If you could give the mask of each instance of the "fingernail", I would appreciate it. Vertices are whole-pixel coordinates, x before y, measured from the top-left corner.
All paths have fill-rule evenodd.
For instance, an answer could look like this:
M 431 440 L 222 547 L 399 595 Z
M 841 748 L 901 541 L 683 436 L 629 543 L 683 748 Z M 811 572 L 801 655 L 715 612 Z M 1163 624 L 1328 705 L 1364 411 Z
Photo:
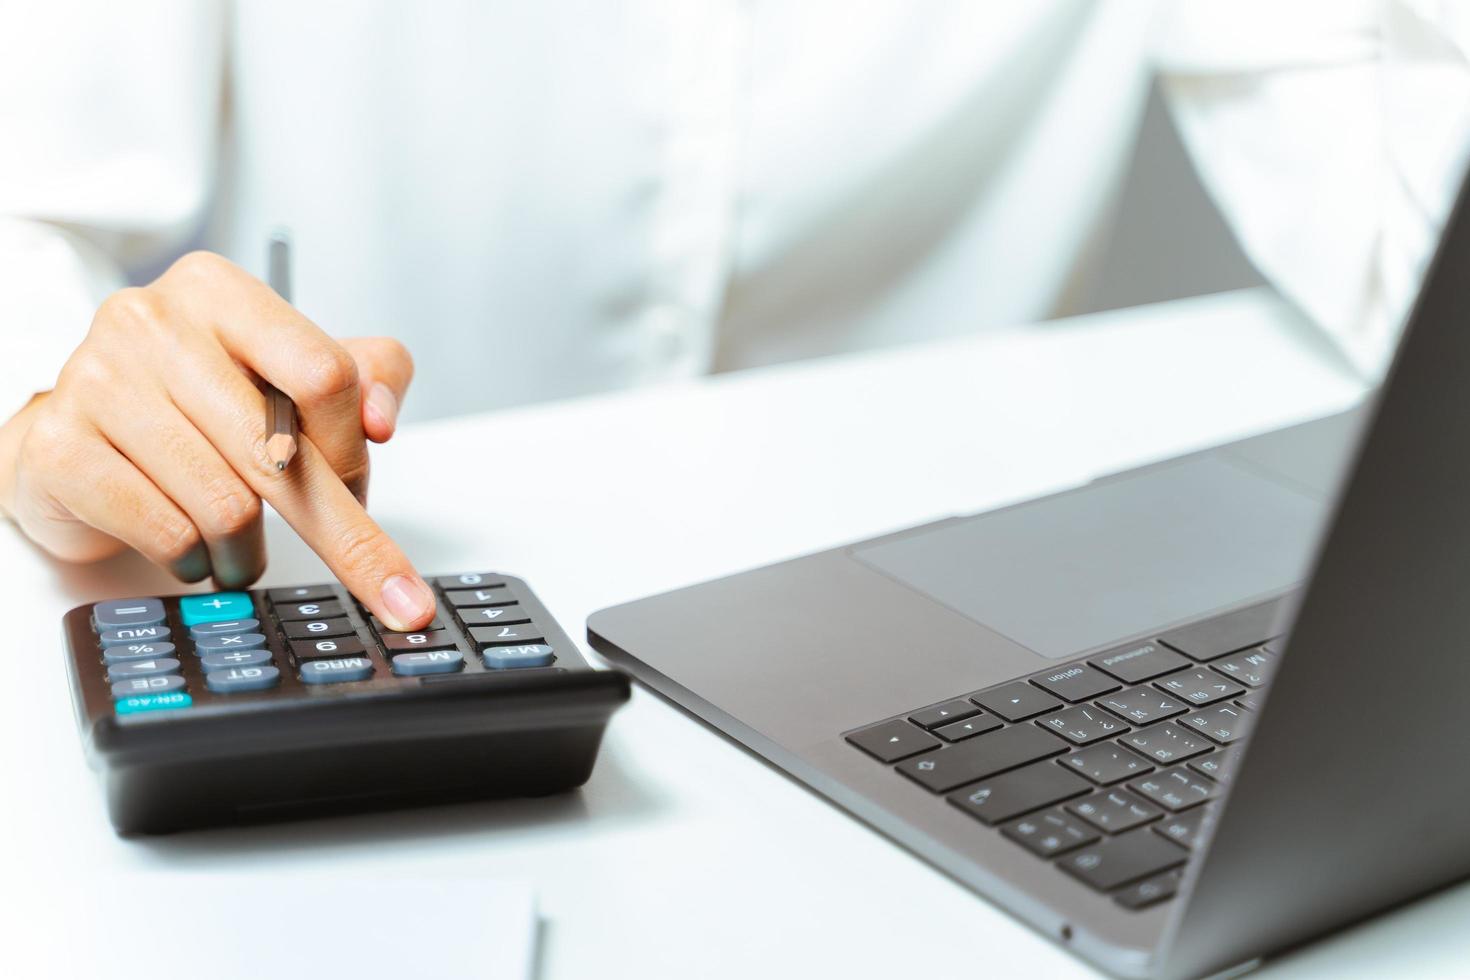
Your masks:
M 383 604 L 387 613 L 388 626 L 396 630 L 405 630 L 425 618 L 432 608 L 433 597 L 426 584 L 416 578 L 400 575 L 394 575 L 385 581 L 381 592 Z
M 380 424 L 390 431 L 395 427 L 398 410 L 398 402 L 392 390 L 385 384 L 381 382 L 375 382 L 369 389 L 367 397 L 367 407 L 378 419 Z

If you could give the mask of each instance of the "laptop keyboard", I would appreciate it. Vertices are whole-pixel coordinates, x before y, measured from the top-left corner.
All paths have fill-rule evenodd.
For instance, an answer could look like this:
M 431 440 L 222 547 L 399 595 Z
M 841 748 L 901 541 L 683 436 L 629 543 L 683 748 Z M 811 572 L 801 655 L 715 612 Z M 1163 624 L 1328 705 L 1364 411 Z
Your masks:
M 1143 909 L 1173 897 L 1210 805 L 1228 783 L 1237 752 L 1231 747 L 1248 729 L 1259 691 L 1268 683 L 1278 657 L 1271 645 L 1277 602 L 1234 612 L 1146 641 L 1059 666 L 1033 676 L 955 698 L 846 733 L 847 741 L 921 787 L 1090 887 L 1109 894 L 1124 908 Z

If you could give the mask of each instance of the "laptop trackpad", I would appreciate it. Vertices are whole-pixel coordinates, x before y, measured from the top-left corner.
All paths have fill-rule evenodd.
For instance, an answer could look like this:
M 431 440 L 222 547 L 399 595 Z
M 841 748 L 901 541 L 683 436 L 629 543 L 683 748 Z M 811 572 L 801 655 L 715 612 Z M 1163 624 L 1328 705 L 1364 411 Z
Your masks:
M 1325 504 L 1216 456 L 1202 456 L 855 550 L 856 558 L 1047 658 L 1075 655 L 1292 586 L 1304 578 Z

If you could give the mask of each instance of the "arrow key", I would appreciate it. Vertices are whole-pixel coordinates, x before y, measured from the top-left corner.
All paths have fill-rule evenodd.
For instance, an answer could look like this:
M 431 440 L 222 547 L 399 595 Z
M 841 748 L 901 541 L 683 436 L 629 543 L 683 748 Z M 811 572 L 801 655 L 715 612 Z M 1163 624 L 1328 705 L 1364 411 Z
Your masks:
M 1019 721 L 1062 707 L 1061 701 L 1027 682 L 1017 681 L 971 695 L 970 700 L 989 711 L 1009 721 Z
M 846 734 L 846 740 L 883 762 L 894 762 L 940 745 L 939 740 L 905 721 L 900 719 L 885 722 Z

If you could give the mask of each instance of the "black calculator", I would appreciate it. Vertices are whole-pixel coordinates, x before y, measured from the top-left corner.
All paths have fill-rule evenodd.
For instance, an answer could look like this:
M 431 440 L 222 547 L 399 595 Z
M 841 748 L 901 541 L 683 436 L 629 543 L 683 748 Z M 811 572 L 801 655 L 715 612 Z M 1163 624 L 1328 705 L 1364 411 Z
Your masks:
M 523 580 L 487 571 L 431 578 L 439 610 L 430 625 L 417 632 L 391 632 L 338 584 L 114 600 L 74 608 L 63 619 L 75 706 L 90 759 L 103 775 L 110 817 L 121 833 L 164 833 L 197 827 L 480 798 L 548 795 L 576 787 L 589 778 L 608 719 L 630 694 L 626 674 L 592 668 Z

